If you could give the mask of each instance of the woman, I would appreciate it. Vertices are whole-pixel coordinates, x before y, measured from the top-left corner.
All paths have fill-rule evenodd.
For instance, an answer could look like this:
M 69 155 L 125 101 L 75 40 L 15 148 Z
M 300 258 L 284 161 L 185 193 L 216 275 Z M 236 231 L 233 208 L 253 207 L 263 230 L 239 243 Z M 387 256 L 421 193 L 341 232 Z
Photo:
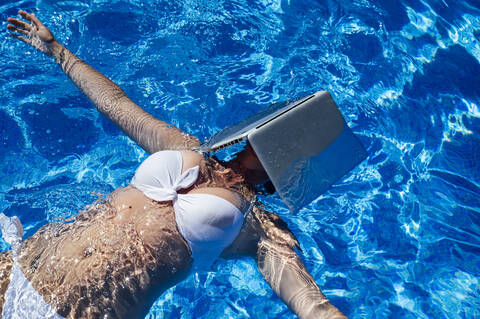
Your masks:
M 15 32 L 11 36 L 26 43 L 53 58 L 76 85 L 95 105 L 99 111 L 109 118 L 151 155 L 138 169 L 130 185 L 116 190 L 103 202 L 94 203 L 70 223 L 50 223 L 22 243 L 16 252 L 6 252 L 0 255 L 0 309 L 11 304 L 10 272 L 24 276 L 32 295 L 39 294 L 55 315 L 70 318 L 139 318 L 145 316 L 155 299 L 166 289 L 183 279 L 192 268 L 206 268 L 220 253 L 224 257 L 247 255 L 254 257 L 262 274 L 282 300 L 301 318 L 345 318 L 342 313 L 327 300 L 301 262 L 294 249 L 298 244 L 294 236 L 279 217 L 256 206 L 253 186 L 264 182 L 267 177 L 252 149 L 248 147 L 229 163 L 221 163 L 192 151 L 199 143 L 197 139 L 166 123 L 155 118 L 131 101 L 118 86 L 63 47 L 46 27 L 33 15 L 20 10 L 19 14 L 28 22 L 8 17 L 8 29 Z M 4 318 L 9 312 L 3 309 Z

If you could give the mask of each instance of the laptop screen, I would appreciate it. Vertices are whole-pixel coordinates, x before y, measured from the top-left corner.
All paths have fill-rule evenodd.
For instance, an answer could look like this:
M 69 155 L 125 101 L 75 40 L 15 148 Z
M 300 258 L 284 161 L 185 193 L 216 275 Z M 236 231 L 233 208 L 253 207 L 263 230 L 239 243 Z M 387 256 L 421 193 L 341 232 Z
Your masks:
M 285 101 L 273 104 L 268 107 L 232 126 L 226 128 L 214 135 L 199 147 L 197 149 L 204 152 L 215 151 L 242 141 L 246 139 L 249 133 L 268 122 L 313 97 L 314 95 L 305 97 L 292 101 Z

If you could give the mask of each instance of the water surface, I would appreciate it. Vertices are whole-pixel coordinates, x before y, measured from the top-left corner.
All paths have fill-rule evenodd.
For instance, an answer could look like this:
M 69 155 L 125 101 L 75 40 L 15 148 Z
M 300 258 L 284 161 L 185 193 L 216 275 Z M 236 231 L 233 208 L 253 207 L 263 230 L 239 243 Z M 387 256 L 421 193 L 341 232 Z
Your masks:
M 203 139 L 272 103 L 322 90 L 330 91 L 349 124 L 367 148 L 370 157 L 298 215 L 289 215 L 277 197 L 263 198 L 266 205 L 285 219 L 303 246 L 305 264 L 330 300 L 351 318 L 480 318 L 480 107 L 480 3 L 476 0 L 455 0 L 255 1 L 105 1 L 4 0 L 0 5 L 1 28 L 6 30 L 6 17 L 15 15 L 19 7 L 36 13 L 69 49 L 118 83 L 134 101 L 153 114 Z M 8 216 L 17 215 L 23 223 L 28 237 L 43 225 L 60 217 L 69 217 L 100 196 L 128 183 L 136 167 L 147 155 L 95 109 L 49 58 L 8 37 L 6 31 L 0 39 L 0 209 Z M 212 272 L 195 274 L 160 297 L 146 318 L 295 318 L 262 278 L 253 260 L 219 261 Z

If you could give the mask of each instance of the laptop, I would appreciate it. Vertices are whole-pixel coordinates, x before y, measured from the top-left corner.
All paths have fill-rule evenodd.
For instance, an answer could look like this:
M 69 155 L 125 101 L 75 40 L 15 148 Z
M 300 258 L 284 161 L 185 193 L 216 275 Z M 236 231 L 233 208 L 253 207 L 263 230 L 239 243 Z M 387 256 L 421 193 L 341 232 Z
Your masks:
M 224 129 L 210 138 L 197 149 L 203 152 L 212 152 L 246 140 L 250 143 L 280 197 L 292 212 L 296 212 L 317 198 L 332 185 L 367 157 L 367 152 L 361 143 L 348 126 L 328 91 L 320 91 L 294 101 L 287 101 L 274 104 L 238 123 Z

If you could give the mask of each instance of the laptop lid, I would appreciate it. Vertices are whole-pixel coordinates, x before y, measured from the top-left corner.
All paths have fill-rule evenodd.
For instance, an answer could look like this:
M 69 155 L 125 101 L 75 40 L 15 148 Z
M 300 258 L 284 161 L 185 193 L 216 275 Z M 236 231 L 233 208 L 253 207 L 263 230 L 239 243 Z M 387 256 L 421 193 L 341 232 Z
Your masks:
M 364 148 L 348 127 L 330 94 L 325 91 L 321 91 L 293 102 L 277 103 L 237 124 L 223 130 L 199 147 L 200 151 L 214 151 L 247 139 L 251 145 L 274 186 L 282 199 L 292 211 L 297 211 L 325 192 L 327 188 L 343 176 L 365 158 L 367 154 Z
M 209 152 L 219 150 L 247 139 L 248 134 L 259 128 L 263 124 L 275 118 L 305 101 L 315 96 L 311 95 L 294 101 L 285 101 L 273 104 L 253 115 L 233 125 L 226 128 L 212 136 L 199 147 L 196 149 L 204 152 Z

